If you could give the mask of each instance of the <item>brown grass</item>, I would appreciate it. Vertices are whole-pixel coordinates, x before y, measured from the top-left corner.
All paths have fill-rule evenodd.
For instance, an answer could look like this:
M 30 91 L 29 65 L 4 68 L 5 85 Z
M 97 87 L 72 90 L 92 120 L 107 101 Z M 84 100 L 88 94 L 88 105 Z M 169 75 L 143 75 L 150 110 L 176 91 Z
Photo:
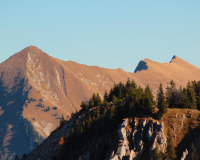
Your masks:
M 176 147 L 176 151 L 179 159 L 182 155 L 183 151 L 187 148 L 189 148 L 191 144 L 195 139 L 200 132 L 200 126 L 199 128 L 200 122 L 199 120 L 198 122 L 198 118 L 200 114 L 200 111 L 196 110 L 188 109 L 168 109 L 168 112 L 163 116 L 164 117 L 160 120 L 164 122 L 164 132 L 167 137 L 167 132 L 168 128 L 170 129 L 174 136 L 173 138 L 174 140 L 174 146 Z M 183 122 L 182 128 L 181 126 L 183 118 L 184 115 L 185 116 L 185 120 Z
M 164 132 L 167 137 L 167 129 L 169 128 L 173 134 L 174 136 L 174 140 L 175 144 L 173 145 L 177 146 L 185 136 L 186 134 L 192 130 L 200 125 L 200 121 L 197 120 L 199 115 L 200 115 L 200 111 L 188 109 L 168 109 L 168 112 L 165 114 L 164 115 L 161 120 L 162 121 L 164 122 Z M 182 129 L 181 126 L 183 118 L 183 116 L 185 116 L 185 120 L 183 122 Z M 191 114 L 191 118 L 190 116 Z

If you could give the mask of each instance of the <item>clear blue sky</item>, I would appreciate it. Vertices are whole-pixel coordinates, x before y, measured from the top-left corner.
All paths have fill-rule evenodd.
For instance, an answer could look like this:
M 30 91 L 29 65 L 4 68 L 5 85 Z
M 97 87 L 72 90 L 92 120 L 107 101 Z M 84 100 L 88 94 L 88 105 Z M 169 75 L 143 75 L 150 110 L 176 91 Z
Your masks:
M 71 60 L 80 63 L 90 65 L 94 65 L 106 68 L 121 68 L 129 72 L 133 72 L 139 61 L 148 58 L 160 62 L 169 62 L 174 54 L 199 67 L 200 67 L 200 0 L 115 0 L 21 0 L 0 0 L 0 62 L 2 62 L 15 53 L 30 45 L 36 46 L 52 56 L 66 61 Z

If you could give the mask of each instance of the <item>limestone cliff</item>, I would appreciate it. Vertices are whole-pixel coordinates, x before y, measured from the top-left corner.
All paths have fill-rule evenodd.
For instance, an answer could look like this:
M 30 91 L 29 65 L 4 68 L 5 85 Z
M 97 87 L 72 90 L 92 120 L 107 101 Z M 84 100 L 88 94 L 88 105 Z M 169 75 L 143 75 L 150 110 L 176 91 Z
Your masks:
M 135 117 L 132 128 L 127 127 L 128 123 L 128 119 L 125 120 L 119 127 L 119 131 L 118 133 L 120 138 L 121 144 L 118 148 L 117 151 L 112 159 L 113 160 L 121 160 L 126 157 L 130 160 L 136 160 L 141 158 L 142 157 L 143 159 L 151 156 L 152 151 L 157 147 L 164 153 L 166 152 L 167 143 L 166 138 L 163 131 L 164 131 L 164 124 L 165 123 L 161 122 L 160 125 L 158 121 L 154 123 L 149 121 L 148 123 L 146 119 L 145 119 L 141 121 Z M 144 156 L 143 152 L 144 153 L 146 154 Z M 129 121 L 130 122 L 132 123 L 133 122 Z

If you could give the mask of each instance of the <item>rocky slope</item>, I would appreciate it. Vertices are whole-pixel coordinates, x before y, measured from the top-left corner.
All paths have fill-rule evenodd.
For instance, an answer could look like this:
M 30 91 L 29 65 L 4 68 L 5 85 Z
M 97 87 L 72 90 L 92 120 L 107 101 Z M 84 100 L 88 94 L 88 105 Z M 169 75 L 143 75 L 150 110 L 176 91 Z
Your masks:
M 175 56 L 170 63 L 164 63 L 164 64 L 145 59 L 137 68 L 135 73 L 127 72 L 121 69 L 111 70 L 113 69 L 100 68 L 96 66 L 89 66 L 70 61 L 67 62 L 53 58 L 36 47 L 32 46 L 29 46 L 11 57 L 4 62 L 0 64 L 0 121 L 2 122 L 0 125 L 0 155 L 1 159 L 13 158 L 16 153 L 21 157 L 23 153 L 28 153 L 40 143 L 44 138 L 48 137 L 53 130 L 59 125 L 60 118 L 64 116 L 65 118 L 80 109 L 81 100 L 88 101 L 92 93 L 99 93 L 102 98 L 105 90 L 109 91 L 112 86 L 120 81 L 125 82 L 129 78 L 134 80 L 138 86 L 144 87 L 148 83 L 155 95 L 159 84 L 161 81 L 165 86 L 172 78 L 178 86 L 186 84 L 188 80 L 200 80 L 200 69 Z

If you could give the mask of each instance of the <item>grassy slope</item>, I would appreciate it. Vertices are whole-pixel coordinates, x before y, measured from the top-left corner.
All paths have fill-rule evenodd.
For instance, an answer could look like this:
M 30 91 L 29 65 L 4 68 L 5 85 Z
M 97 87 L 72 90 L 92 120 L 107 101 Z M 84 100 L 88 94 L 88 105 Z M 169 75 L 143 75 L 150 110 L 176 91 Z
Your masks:
M 185 148 L 189 148 L 191 144 L 195 139 L 198 134 L 200 134 L 200 121 L 198 121 L 198 117 L 200 116 L 200 111 L 189 109 L 168 109 L 168 112 L 162 117 L 161 121 L 163 121 L 165 126 L 164 127 L 164 132 L 167 137 L 167 129 L 169 128 L 173 134 L 174 136 L 174 144 L 176 148 L 177 153 L 179 158 L 181 157 L 183 150 L 185 150 Z M 183 118 L 184 116 L 185 118 L 185 119 Z

